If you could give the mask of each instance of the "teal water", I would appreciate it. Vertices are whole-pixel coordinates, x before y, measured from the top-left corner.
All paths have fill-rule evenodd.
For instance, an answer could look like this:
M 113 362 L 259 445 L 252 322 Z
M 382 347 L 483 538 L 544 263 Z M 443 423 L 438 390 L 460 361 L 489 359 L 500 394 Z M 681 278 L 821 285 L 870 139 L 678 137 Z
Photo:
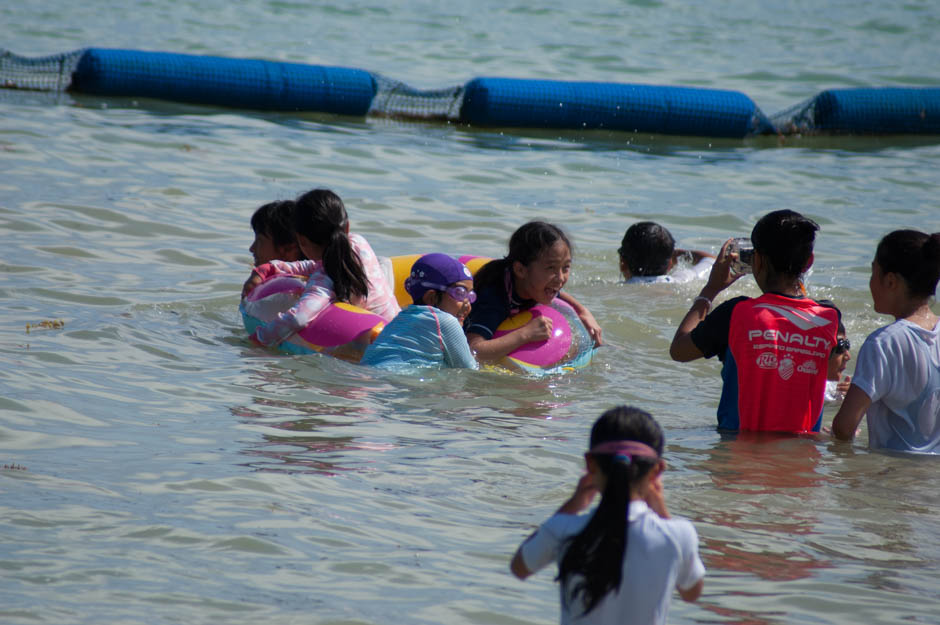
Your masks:
M 682 245 L 714 250 L 729 236 L 747 233 L 758 216 L 784 206 L 809 214 L 822 225 L 809 291 L 840 304 L 854 345 L 889 320 L 871 311 L 867 268 L 878 237 L 897 226 L 940 231 L 940 141 L 935 137 L 862 137 L 729 141 L 627 134 L 503 130 L 314 115 L 276 115 L 160 102 L 0 91 L 0 466 L 0 505 L 0 623 L 518 624 L 557 621 L 557 595 L 548 571 L 521 584 L 508 574 L 508 558 L 523 537 L 565 499 L 576 482 L 590 422 L 613 403 L 635 403 L 653 412 L 667 430 L 668 506 L 696 523 L 708 572 L 704 596 L 696 605 L 673 601 L 673 623 L 936 623 L 940 503 L 934 462 L 869 453 L 864 432 L 854 446 L 802 439 L 723 441 L 713 428 L 720 383 L 717 363 L 674 364 L 665 350 L 698 285 L 630 287 L 618 284 L 615 250 L 627 225 L 649 217 L 667 225 Z M 424 88 L 457 85 L 477 76 L 621 81 L 741 90 L 770 115 L 830 87 L 940 84 L 936 60 L 940 8 L 933 2 L 727 3 L 623 2 L 521 4 L 486 2 L 452 8 L 429 2 L 339 4 L 316 2 L 59 2 L 0 4 L 0 47 L 33 57 L 92 45 L 357 66 Z M 485 372 L 383 373 L 324 358 L 287 357 L 254 348 L 244 339 L 236 295 L 249 270 L 250 216 L 258 204 L 328 185 L 345 199 L 353 225 L 384 256 L 439 249 L 499 256 L 513 228 L 536 216 L 564 225 L 577 246 L 570 291 L 592 308 L 608 342 L 591 366 L 577 373 L 536 379 Z M 753 282 L 740 281 L 728 295 L 757 293 Z M 26 328 L 44 320 L 63 320 L 63 328 Z

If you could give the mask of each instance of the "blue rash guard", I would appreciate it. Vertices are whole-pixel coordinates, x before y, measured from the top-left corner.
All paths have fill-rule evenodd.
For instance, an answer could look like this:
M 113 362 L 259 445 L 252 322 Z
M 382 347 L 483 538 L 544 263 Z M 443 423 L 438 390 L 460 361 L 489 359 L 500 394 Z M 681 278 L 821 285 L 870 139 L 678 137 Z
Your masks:
M 441 368 L 478 368 L 478 364 L 471 351 L 459 321 L 451 314 L 431 306 L 413 304 L 401 311 L 382 331 L 376 339 L 365 351 L 361 364 L 375 366 L 387 369 Z

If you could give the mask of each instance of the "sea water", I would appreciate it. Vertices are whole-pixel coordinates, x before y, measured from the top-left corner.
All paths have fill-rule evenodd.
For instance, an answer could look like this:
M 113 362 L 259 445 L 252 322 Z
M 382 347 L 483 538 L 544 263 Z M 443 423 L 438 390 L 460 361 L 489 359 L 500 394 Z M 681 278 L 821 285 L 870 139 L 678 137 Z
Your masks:
M 704 595 L 695 605 L 673 600 L 670 623 L 936 623 L 939 610 L 940 506 L 936 461 L 868 452 L 865 428 L 853 446 L 797 437 L 747 441 L 721 437 L 713 428 L 720 385 L 718 362 L 673 363 L 666 352 L 673 333 L 701 285 L 622 285 L 615 251 L 627 225 L 650 218 L 668 226 L 681 246 L 715 251 L 730 236 L 746 236 L 760 215 L 782 207 L 803 212 L 821 225 L 808 291 L 841 306 L 853 346 L 889 319 L 873 312 L 867 284 L 875 243 L 889 229 L 940 230 L 940 140 L 936 137 L 851 137 L 726 140 L 599 132 L 526 131 L 306 114 L 273 114 L 146 100 L 0 91 L 0 541 L 0 624 L 257 623 L 501 625 L 554 622 L 559 608 L 550 570 L 521 583 L 507 573 L 516 545 L 569 495 L 580 476 L 590 423 L 615 403 L 635 404 L 652 412 L 666 428 L 667 505 L 696 524 L 708 573 Z M 630 82 L 741 90 L 770 115 L 832 87 L 939 84 L 940 6 L 933 2 L 682 3 L 669 0 L 522 3 L 322 2 L 301 0 L 62 2 L 0 4 L 0 48 L 35 57 L 93 45 L 361 67 L 424 89 L 453 86 L 479 76 Z M 249 216 L 257 206 L 319 186 L 333 188 L 345 200 L 353 226 L 382 255 L 437 251 L 500 256 L 512 229 L 534 217 L 561 224 L 576 244 L 569 291 L 589 307 L 603 328 L 605 345 L 583 371 L 535 378 L 480 370 L 390 374 L 323 357 L 290 357 L 248 343 L 236 306 L 251 261 Z M 749 277 L 721 296 L 759 293 Z

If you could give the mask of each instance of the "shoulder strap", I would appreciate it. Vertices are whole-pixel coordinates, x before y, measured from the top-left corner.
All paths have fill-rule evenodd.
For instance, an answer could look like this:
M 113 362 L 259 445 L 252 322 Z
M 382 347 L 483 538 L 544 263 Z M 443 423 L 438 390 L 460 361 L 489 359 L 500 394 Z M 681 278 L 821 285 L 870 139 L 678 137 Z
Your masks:
M 427 306 L 435 320 L 437 328 L 437 333 L 440 345 L 442 351 L 446 352 L 442 335 L 442 333 L 439 319 L 435 311 L 433 306 Z

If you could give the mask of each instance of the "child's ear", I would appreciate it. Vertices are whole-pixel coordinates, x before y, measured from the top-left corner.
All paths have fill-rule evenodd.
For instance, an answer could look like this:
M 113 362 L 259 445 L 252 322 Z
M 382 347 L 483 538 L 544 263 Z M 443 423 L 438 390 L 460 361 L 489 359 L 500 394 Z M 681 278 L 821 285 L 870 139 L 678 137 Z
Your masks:
M 814 255 L 815 254 L 811 253 L 807 263 L 803 270 L 804 273 L 809 270 L 812 265 L 813 265 L 814 259 Z
M 656 465 L 652 470 L 654 475 L 657 476 L 661 474 L 667 469 L 667 463 L 661 459 L 657 461 Z
M 518 279 L 524 279 L 527 274 L 527 267 L 522 263 L 518 261 L 513 261 L 512 268 L 514 277 Z
M 895 272 L 887 272 L 882 274 L 882 282 L 885 287 L 890 291 L 895 290 L 899 283 L 898 276 Z
M 439 298 L 437 292 L 432 290 L 427 290 L 422 297 L 422 304 L 429 306 L 435 306 L 439 303 Z
M 751 269 L 751 273 L 756 277 L 764 270 L 765 266 L 765 257 L 755 250 L 752 256 Z
M 622 259 L 620 261 L 620 270 L 625 280 L 628 280 L 633 276 L 629 269 L 627 262 Z

